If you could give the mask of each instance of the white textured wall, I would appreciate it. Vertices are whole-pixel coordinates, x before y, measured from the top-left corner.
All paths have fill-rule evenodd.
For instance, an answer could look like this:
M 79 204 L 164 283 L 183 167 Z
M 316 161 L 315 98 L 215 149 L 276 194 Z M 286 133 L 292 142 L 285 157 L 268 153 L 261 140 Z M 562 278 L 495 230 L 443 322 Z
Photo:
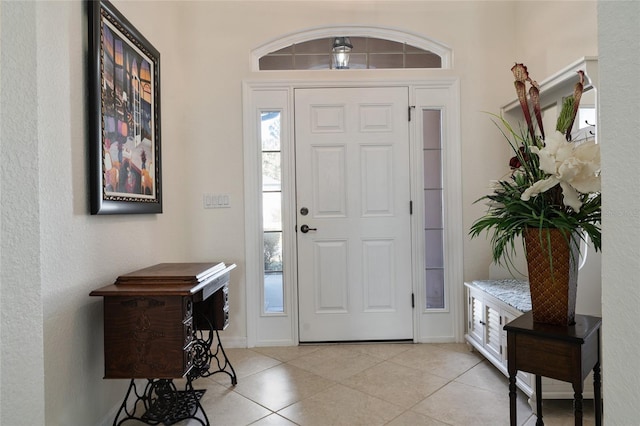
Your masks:
M 38 104 L 36 78 L 37 63 L 36 40 L 36 8 L 33 2 L 2 3 L 0 32 L 1 48 L 1 106 L 3 113 L 0 119 L 1 150 L 0 175 L 1 198 L 0 211 L 0 297 L 1 335 L 0 366 L 1 376 L 0 423 L 8 426 L 25 424 L 44 425 L 44 408 L 43 321 L 42 306 L 40 233 L 38 126 L 36 112 Z
M 0 412 L 2 411 L 3 391 L 3 375 L 2 373 L 3 369 L 1 361 L 0 362 Z M 3 303 L 2 292 L 2 261 L 0 260 L 0 309 Z M 0 117 L 2 117 L 2 95 L 1 97 L 2 89 L 2 71 L 0 66 Z M 3 330 L 1 317 L 0 313 L 0 354 L 4 349 L 2 342 L 2 338 Z M 2 122 L 0 118 L 0 160 L 2 157 Z M 0 230 L 0 259 L 2 255 L 2 233 Z M 2 198 L 2 180 L 0 177 L 0 205 Z M 2 44 L 0 41 L 0 65 L 2 62 Z M 0 1 L 0 23 L 2 20 L 2 4 Z M 2 419 L 0 414 L 0 426 L 2 423 Z M 0 40 L 2 39 L 1 32 L 0 34 Z M 1 208 L 0 210 L 0 216 L 1 214 Z
M 514 33 L 517 47 L 513 57 L 514 61 L 523 62 L 528 66 L 533 78 L 539 81 L 551 75 L 584 56 L 596 56 L 598 52 L 597 39 L 597 0 L 577 1 L 537 0 L 539 1 L 517 1 L 515 21 L 518 23 Z
M 484 208 L 471 202 L 486 192 L 488 182 L 506 163 L 508 151 L 483 111 L 495 111 L 513 95 L 509 68 L 517 51 L 514 2 L 335 2 L 257 2 L 118 1 L 114 3 L 161 52 L 163 180 L 164 213 L 160 215 L 126 216 L 88 216 L 86 100 L 85 78 L 87 73 L 85 3 L 77 1 L 57 2 L 2 2 L 1 17 L 1 123 L 0 307 L 2 311 L 0 377 L 0 423 L 8 425 L 94 425 L 102 421 L 123 395 L 125 382 L 103 380 L 101 299 L 87 296 L 95 288 L 113 282 L 117 275 L 158 262 L 221 259 L 240 265 L 233 274 L 231 326 L 224 336 L 243 338 L 245 334 L 241 80 L 259 77 L 250 71 L 249 50 L 282 34 L 325 25 L 359 24 L 397 28 L 432 37 L 454 48 L 454 71 L 349 71 L 349 79 L 436 75 L 457 75 L 461 80 L 464 227 L 468 227 Z M 486 241 L 465 241 L 465 278 L 488 274 L 489 253 Z M 231 209 L 203 210 L 202 195 L 205 191 L 231 194 Z M 569 62 L 588 53 L 575 40 L 558 48 L 557 57 L 564 51 Z M 300 73 L 292 78 L 335 78 L 336 73 Z M 584 31 L 580 22 L 566 21 L 576 31 Z M 288 74 L 270 73 L 273 78 L 290 78 Z
M 598 5 L 600 94 L 599 113 L 599 137 L 602 142 L 603 196 L 603 355 L 604 411 L 607 425 L 627 425 L 638 424 L 638 390 L 640 386 L 640 330 L 636 325 L 638 308 L 640 304 L 640 286 L 636 279 L 640 274 L 640 190 L 637 167 L 640 157 L 639 129 L 640 125 L 640 88 L 638 81 L 640 62 L 640 2 L 619 2 L 601 1 Z
M 87 68 L 85 2 L 2 2 L 2 156 L 0 182 L 2 188 L 1 223 L 1 264 L 2 355 L 0 363 L 2 376 L 1 422 L 7 425 L 97 425 L 124 395 L 125 381 L 103 381 L 102 334 L 102 300 L 89 297 L 90 290 L 112 282 L 120 274 L 161 261 L 179 261 L 188 259 L 186 244 L 190 237 L 184 231 L 186 212 L 182 209 L 183 161 L 179 140 L 180 123 L 175 120 L 163 120 L 163 157 L 165 213 L 161 215 L 127 216 L 92 216 L 88 215 L 87 108 L 86 74 Z M 174 4 L 162 3 L 154 9 L 155 40 L 161 51 L 176 50 L 170 33 L 159 30 L 174 17 Z M 177 115 L 182 101 L 169 85 L 163 111 L 169 117 Z M 172 78 L 172 67 L 162 69 Z

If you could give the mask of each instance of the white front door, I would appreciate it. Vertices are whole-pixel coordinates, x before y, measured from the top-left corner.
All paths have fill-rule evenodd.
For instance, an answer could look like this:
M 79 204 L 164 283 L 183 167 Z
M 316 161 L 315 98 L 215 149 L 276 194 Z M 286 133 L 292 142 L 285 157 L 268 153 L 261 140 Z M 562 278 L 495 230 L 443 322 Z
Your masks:
M 315 88 L 295 89 L 295 126 L 299 318 L 299 338 L 301 342 L 322 341 L 380 340 L 413 339 L 411 266 L 409 128 L 408 117 L 408 87 L 387 87 L 383 88 Z

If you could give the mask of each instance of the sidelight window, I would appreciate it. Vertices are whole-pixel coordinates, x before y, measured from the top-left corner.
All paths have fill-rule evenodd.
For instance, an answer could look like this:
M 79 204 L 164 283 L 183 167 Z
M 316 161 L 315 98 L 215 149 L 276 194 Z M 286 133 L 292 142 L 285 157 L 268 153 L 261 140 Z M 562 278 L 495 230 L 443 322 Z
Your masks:
M 424 223 L 425 271 L 426 305 L 427 309 L 440 309 L 445 308 L 444 252 L 443 190 L 443 179 L 441 129 L 441 110 L 423 110 L 423 144 L 424 178 Z
M 261 112 L 261 125 L 260 129 L 261 145 L 262 192 L 263 254 L 264 258 L 263 273 L 263 308 L 265 313 L 284 313 L 283 249 L 282 193 L 281 140 L 280 136 L 281 118 L 281 112 L 277 111 Z

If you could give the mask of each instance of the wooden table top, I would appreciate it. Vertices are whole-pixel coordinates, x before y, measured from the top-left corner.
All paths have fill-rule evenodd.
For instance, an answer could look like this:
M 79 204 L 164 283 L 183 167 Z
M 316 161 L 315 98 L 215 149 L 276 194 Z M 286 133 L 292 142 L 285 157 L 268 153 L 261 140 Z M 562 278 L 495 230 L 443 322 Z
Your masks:
M 147 295 L 190 295 L 196 293 L 236 267 L 235 264 L 227 265 L 222 262 L 214 262 L 212 263 L 163 263 L 122 275 L 112 284 L 100 288 L 91 292 L 89 296 L 124 296 Z
M 504 330 L 509 331 L 573 342 L 581 344 L 594 332 L 600 328 L 602 321 L 599 317 L 575 314 L 575 324 L 567 326 L 553 325 L 533 322 L 533 317 L 530 311 L 508 323 L 504 326 Z

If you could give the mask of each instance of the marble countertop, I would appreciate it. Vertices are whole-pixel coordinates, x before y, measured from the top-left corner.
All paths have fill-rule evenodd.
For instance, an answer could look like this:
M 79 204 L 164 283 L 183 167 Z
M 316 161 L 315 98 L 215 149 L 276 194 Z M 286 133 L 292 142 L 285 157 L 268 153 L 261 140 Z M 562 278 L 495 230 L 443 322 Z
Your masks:
M 471 283 L 478 288 L 504 302 L 522 312 L 531 311 L 531 299 L 528 281 L 512 279 L 501 279 L 499 280 L 475 280 Z

